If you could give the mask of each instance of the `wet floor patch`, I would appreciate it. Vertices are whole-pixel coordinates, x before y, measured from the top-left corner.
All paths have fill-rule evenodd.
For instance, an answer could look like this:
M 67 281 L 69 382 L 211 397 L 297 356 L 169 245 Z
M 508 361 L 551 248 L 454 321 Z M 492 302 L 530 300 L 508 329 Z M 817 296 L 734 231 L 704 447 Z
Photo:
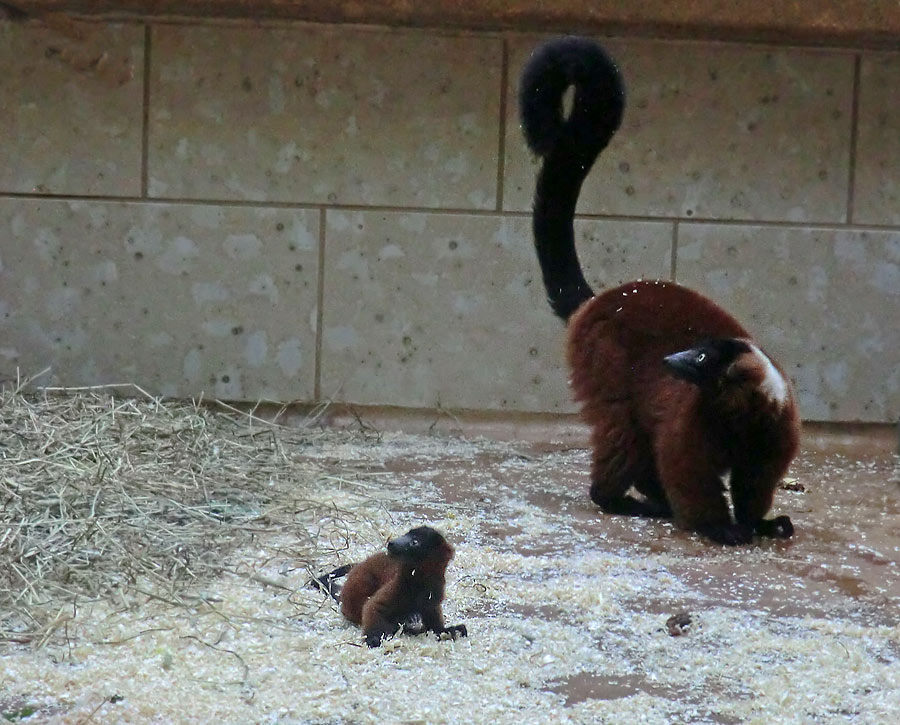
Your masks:
M 661 522 L 602 515 L 587 497 L 588 452 L 583 449 L 522 445 L 437 437 L 354 433 L 283 451 L 283 466 L 319 472 L 304 482 L 296 500 L 274 501 L 271 516 L 295 522 L 272 533 L 253 531 L 251 544 L 223 558 L 223 577 L 205 583 L 195 605 L 174 607 L 160 598 L 78 604 L 63 611 L 69 625 L 42 644 L 0 643 L 0 702 L 44 708 L 45 722 L 211 722 L 559 722 L 588 723 L 889 722 L 900 709 L 900 469 L 896 458 L 880 450 L 807 451 L 799 458 L 775 501 L 776 512 L 793 518 L 795 538 L 727 549 Z M 386 538 L 425 522 L 439 527 L 457 549 L 448 571 L 446 620 L 467 623 L 468 639 L 440 643 L 431 636 L 399 637 L 370 651 L 332 603 L 305 585 L 310 571 L 326 571 L 379 550 Z M 691 619 L 675 637 L 667 621 L 683 611 Z M 248 473 L 246 486 L 267 486 L 267 472 Z

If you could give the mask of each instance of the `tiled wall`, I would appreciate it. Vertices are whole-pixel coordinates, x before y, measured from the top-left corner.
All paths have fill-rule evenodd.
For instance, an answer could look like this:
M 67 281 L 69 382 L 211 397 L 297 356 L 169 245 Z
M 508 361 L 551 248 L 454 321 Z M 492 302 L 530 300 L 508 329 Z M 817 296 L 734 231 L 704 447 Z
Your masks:
M 0 377 L 51 370 L 41 379 L 69 385 L 130 382 L 166 395 L 295 401 L 337 400 L 361 404 L 522 411 L 571 411 L 562 356 L 562 328 L 545 303 L 530 240 L 528 211 L 536 166 L 523 146 L 516 121 L 515 90 L 519 71 L 537 37 L 400 31 L 321 26 L 131 25 L 96 28 L 111 54 L 133 59 L 136 73 L 121 86 L 61 61 L 54 34 L 31 24 L 0 27 Z M 630 87 L 625 124 L 584 186 L 577 225 L 580 254 L 596 286 L 636 277 L 672 277 L 703 290 L 736 312 L 792 373 L 807 419 L 889 421 L 900 416 L 900 53 L 679 42 L 609 40 Z

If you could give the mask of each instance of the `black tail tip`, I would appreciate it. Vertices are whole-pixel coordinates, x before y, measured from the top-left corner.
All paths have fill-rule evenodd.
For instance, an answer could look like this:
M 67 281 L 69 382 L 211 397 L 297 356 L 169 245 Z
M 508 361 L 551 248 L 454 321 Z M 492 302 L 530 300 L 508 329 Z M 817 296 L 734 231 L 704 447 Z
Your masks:
M 310 579 L 307 583 L 307 586 L 317 589 L 330 596 L 338 602 L 339 598 L 340 589 L 335 582 L 335 580 L 344 576 L 349 572 L 353 565 L 349 564 L 337 568 L 330 572 Z
M 549 40 L 533 52 L 522 73 L 519 90 L 519 102 L 522 130 L 529 148 L 541 158 L 550 153 L 565 130 L 569 120 L 564 116 L 563 97 L 568 87 L 574 85 L 576 89 L 575 107 L 570 115 L 585 119 L 594 126 L 596 137 L 608 140 L 617 129 L 621 121 L 625 100 L 624 83 L 617 65 L 598 42 L 582 36 L 564 36 Z
M 334 569 L 333 571 L 326 575 L 329 579 L 333 579 L 340 578 L 346 575 L 350 571 L 354 564 L 347 564 Z

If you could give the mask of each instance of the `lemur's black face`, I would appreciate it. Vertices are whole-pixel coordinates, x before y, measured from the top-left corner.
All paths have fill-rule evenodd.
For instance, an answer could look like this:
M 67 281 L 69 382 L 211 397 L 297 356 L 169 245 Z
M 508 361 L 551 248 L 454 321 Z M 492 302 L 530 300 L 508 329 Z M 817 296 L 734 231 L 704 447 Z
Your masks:
M 443 536 L 434 529 L 424 526 L 412 529 L 404 535 L 396 538 L 388 542 L 387 547 L 388 554 L 393 557 L 401 558 L 413 561 L 424 559 L 435 552 L 438 548 L 445 544 Z
M 696 347 L 669 355 L 663 359 L 663 363 L 673 376 L 699 386 L 703 387 L 723 380 L 732 364 L 741 355 L 750 351 L 750 346 L 743 340 L 731 338 L 724 338 L 705 341 Z

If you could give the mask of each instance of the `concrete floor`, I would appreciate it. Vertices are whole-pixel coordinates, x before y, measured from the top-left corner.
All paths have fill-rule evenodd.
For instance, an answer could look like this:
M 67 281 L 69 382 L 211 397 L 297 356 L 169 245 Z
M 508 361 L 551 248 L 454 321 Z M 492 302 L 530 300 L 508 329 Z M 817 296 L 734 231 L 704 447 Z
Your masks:
M 295 493 L 276 509 L 293 518 L 287 527 L 258 532 L 248 546 L 226 556 L 229 572 L 252 572 L 256 578 L 226 575 L 204 584 L 204 600 L 215 604 L 188 612 L 153 599 L 131 608 L 79 607 L 65 640 L 39 649 L 11 646 L 0 660 L 0 711 L 16 710 L 19 702 L 37 703 L 50 723 L 96 722 L 471 723 L 749 723 L 891 723 L 900 707 L 900 460 L 894 454 L 896 432 L 888 428 L 845 431 L 807 427 L 803 450 L 776 498 L 774 512 L 793 518 L 795 538 L 731 548 L 715 545 L 664 522 L 602 515 L 587 497 L 589 454 L 583 445 L 584 429 L 570 420 L 544 425 L 497 420 L 475 423 L 447 416 L 403 425 L 419 435 L 389 433 L 399 422 L 363 416 L 349 430 L 301 444 L 281 442 L 278 471 L 297 483 Z M 344 621 L 334 604 L 307 586 L 308 570 L 320 572 L 378 551 L 385 539 L 425 522 L 440 528 L 457 549 L 447 573 L 446 620 L 468 626 L 469 638 L 439 643 L 432 637 L 397 637 L 375 651 L 361 646 L 359 630 Z M 683 636 L 671 636 L 666 621 L 684 611 L 692 620 Z M 271 470 L 248 474 L 246 490 L 270 485 Z M 112 692 L 121 698 L 97 711 Z
M 797 529 L 794 538 L 784 541 L 763 540 L 746 547 L 724 548 L 675 528 L 671 523 L 604 515 L 587 499 L 589 452 L 569 443 L 516 445 L 518 455 L 488 450 L 473 459 L 447 457 L 440 462 L 388 458 L 383 466 L 398 483 L 426 479 L 437 487 L 444 507 L 418 507 L 424 518 L 446 515 L 445 506 L 472 513 L 476 526 L 465 538 L 499 553 L 567 559 L 581 551 L 660 561 L 683 594 L 676 596 L 655 586 L 637 590 L 627 603 L 634 613 L 659 615 L 661 621 L 680 610 L 690 612 L 695 626 L 703 623 L 704 611 L 728 609 L 792 628 L 799 621 L 818 620 L 897 628 L 900 609 L 900 460 L 892 451 L 895 432 L 886 428 L 848 431 L 813 426 L 805 432 L 805 447 L 776 496 L 773 514 L 789 514 Z M 616 675 L 582 672 L 547 684 L 547 689 L 566 697 L 566 707 L 587 700 L 612 700 L 642 693 L 684 703 L 686 691 L 640 674 Z M 570 617 L 565 607 L 556 606 L 551 593 L 542 605 L 493 604 L 461 611 L 463 618 L 505 615 L 564 620 Z M 553 521 L 552 531 L 530 531 L 519 523 L 523 509 L 517 503 L 542 511 L 545 521 Z M 717 709 L 707 695 L 693 696 L 702 707 L 700 721 L 743 722 Z M 880 722 L 878 712 L 846 706 L 842 716 L 859 716 L 864 722 Z M 900 643 L 894 639 L 891 657 L 900 657 Z M 560 429 L 564 437 L 577 436 L 577 429 Z M 890 695 L 900 707 L 897 691 Z
M 555 517 L 561 513 L 571 518 L 571 529 L 600 549 L 628 550 L 641 554 L 666 552 L 682 561 L 676 572 L 702 592 L 734 605 L 789 616 L 818 615 L 835 607 L 863 612 L 879 621 L 896 621 L 900 589 L 900 465 L 879 440 L 854 439 L 846 442 L 825 433 L 799 455 L 776 497 L 773 513 L 789 515 L 797 528 L 794 538 L 784 541 L 760 540 L 750 547 L 736 547 L 735 552 L 762 550 L 770 554 L 763 560 L 743 556 L 713 565 L 704 556 L 721 548 L 675 527 L 669 522 L 640 520 L 602 514 L 587 498 L 588 453 L 580 449 L 556 449 L 538 445 L 520 449 L 532 464 L 530 472 L 512 471 L 488 453 L 475 462 L 447 462 L 439 471 L 427 470 L 449 504 L 464 505 L 489 481 L 494 494 L 478 497 L 479 504 L 520 496 Z M 516 546 L 516 532 L 497 525 L 483 532 L 499 545 Z M 534 554 L 571 549 L 573 542 L 561 538 L 520 552 Z M 388 461 L 386 469 L 412 476 L 423 473 L 405 461 Z M 553 487 L 537 484 L 550 474 Z M 473 481 L 473 463 L 480 474 Z

